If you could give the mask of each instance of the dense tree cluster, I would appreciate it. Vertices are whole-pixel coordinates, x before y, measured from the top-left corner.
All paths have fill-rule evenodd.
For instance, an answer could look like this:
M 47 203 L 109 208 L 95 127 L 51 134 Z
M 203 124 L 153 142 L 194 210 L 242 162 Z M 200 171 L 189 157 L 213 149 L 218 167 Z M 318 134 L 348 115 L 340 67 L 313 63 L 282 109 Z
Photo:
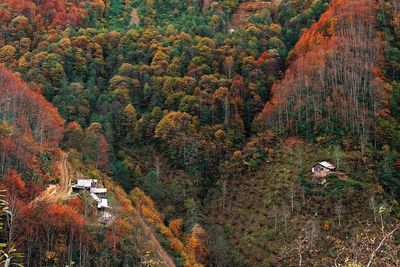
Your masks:
M 275 84 L 272 90 L 273 96 L 272 100 L 268 102 L 263 111 L 268 126 L 281 131 L 289 130 L 308 138 L 325 138 L 334 137 L 335 142 L 341 142 L 343 136 L 348 134 L 360 139 L 354 141 L 364 149 L 367 144 L 368 140 L 376 140 L 376 121 L 383 116 L 388 97 L 384 89 L 384 83 L 376 69 L 378 62 L 378 39 L 375 32 L 375 20 L 373 15 L 376 10 L 374 2 L 356 1 L 335 1 L 317 23 L 304 33 L 294 49 L 297 58 L 287 72 L 283 81 Z
M 238 3 L 234 1 L 215 2 L 208 6 L 201 6 L 200 2 L 172 1 L 161 2 L 145 1 L 131 4 L 139 7 L 143 28 L 132 27 L 113 30 L 94 28 L 80 28 L 77 32 L 69 27 L 63 31 L 52 29 L 45 31 L 32 31 L 21 36 L 7 34 L 0 52 L 0 60 L 23 77 L 56 106 L 67 122 L 78 122 L 84 129 L 94 122 L 102 123 L 102 133 L 115 149 L 151 144 L 161 139 L 161 146 L 168 145 L 167 155 L 175 166 L 182 167 L 191 173 L 197 173 L 205 177 L 213 177 L 212 172 L 226 154 L 238 149 L 250 133 L 252 120 L 269 97 L 269 89 L 274 81 L 280 78 L 284 65 L 285 58 L 296 37 L 284 37 L 282 28 L 272 17 L 287 9 L 266 10 L 254 15 L 243 31 L 232 34 L 228 33 L 229 18 Z M 155 132 L 169 125 L 167 119 L 177 120 L 168 127 L 174 128 L 182 120 L 191 119 L 189 132 L 165 138 Z M 299 10 L 307 9 L 322 13 L 325 7 L 314 3 L 303 4 L 293 3 L 293 13 L 281 15 L 281 20 L 296 16 Z M 126 6 L 120 11 L 122 3 L 105 4 L 105 19 L 112 13 L 125 12 Z M 303 15 L 304 19 L 292 22 L 299 28 L 306 26 L 313 20 L 312 16 Z M 4 24 L 5 32 L 16 27 L 11 21 Z M 34 18 L 29 18 L 24 25 L 34 28 Z M 85 148 L 78 142 L 71 145 L 81 151 Z M 113 165 L 121 165 L 124 159 L 117 158 Z M 155 24 L 164 26 L 156 29 L 150 26 Z M 80 4 L 88 11 L 90 5 Z M 285 29 L 294 25 L 285 25 Z M 170 112 L 175 112 L 163 119 Z
M 400 103 L 400 74 L 399 76 L 400 51 L 399 47 L 400 35 L 399 29 L 400 25 L 400 16 L 399 3 L 396 1 L 380 1 L 378 7 L 378 11 L 376 16 L 381 36 L 383 55 L 384 58 L 379 61 L 379 69 L 384 78 L 386 91 L 390 96 L 386 103 L 386 109 L 383 110 L 383 114 L 379 122 L 379 134 L 381 138 L 380 142 L 385 144 L 382 154 L 383 158 L 380 164 L 379 173 L 380 171 L 380 179 L 385 189 L 392 197 L 399 198 L 400 188 L 398 181 L 399 176 L 400 142 L 400 115 L 399 111 Z
M 87 196 L 74 197 L 63 203 L 49 203 L 36 201 L 46 185 L 55 182 L 60 175 L 60 170 L 57 162 L 60 157 L 59 145 L 64 133 L 63 121 L 56 108 L 37 92 L 33 91 L 18 76 L 0 66 L 0 111 L 2 121 L 0 125 L 1 171 L 0 189 L 6 191 L 5 199 L 8 203 L 8 211 L 5 215 L 1 240 L 6 243 L 11 252 L 10 257 L 15 257 L 11 249 L 16 248 L 24 254 L 24 259 L 28 266 L 64 265 L 74 261 L 81 266 L 94 265 L 102 266 L 106 263 L 133 265 L 145 257 L 141 250 L 152 252 L 149 244 L 139 239 L 143 236 L 138 233 L 137 217 L 127 196 L 121 189 L 111 183 L 107 186 L 117 196 L 115 214 L 121 214 L 113 227 L 105 229 L 98 224 L 97 219 L 89 219 L 98 216 L 97 210 L 91 206 Z M 108 144 L 101 132 L 101 125 L 94 123 L 83 133 L 76 123 L 67 125 L 65 142 L 72 142 L 71 148 L 81 146 L 79 150 L 86 159 L 86 164 L 90 162 L 100 170 L 108 169 Z
M 19 78 L 9 71 L 0 66 L 0 108 L 1 116 L 0 135 L 1 159 L 0 173 L 3 174 L 6 169 L 10 167 L 15 168 L 22 172 L 28 176 L 40 175 L 46 172 L 41 160 L 42 155 L 57 148 L 63 134 L 63 121 L 56 108 L 52 105 L 41 95 L 33 91 Z
M 87 1 L 60 1 L 56 0 L 46 1 L 38 1 L 26 0 L 22 1 L 8 0 L 2 0 L 0 3 L 2 5 L 1 16 L 2 14 L 1 21 L 3 26 L 9 24 L 11 27 L 7 29 L 6 34 L 2 37 L 9 38 L 18 38 L 31 36 L 35 30 L 39 30 L 45 27 L 51 27 L 51 28 L 71 26 L 77 27 L 81 21 L 88 16 L 88 11 L 84 8 L 88 6 L 100 16 L 104 12 L 105 6 L 104 2 L 101 0 Z

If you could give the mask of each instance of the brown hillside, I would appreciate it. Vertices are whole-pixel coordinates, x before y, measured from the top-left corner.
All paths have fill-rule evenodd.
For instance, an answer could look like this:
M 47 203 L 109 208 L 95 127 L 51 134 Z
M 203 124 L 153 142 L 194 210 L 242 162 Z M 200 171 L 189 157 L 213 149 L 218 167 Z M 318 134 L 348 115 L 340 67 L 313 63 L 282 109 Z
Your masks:
M 276 1 L 260 1 L 254 0 L 249 2 L 241 3 L 232 18 L 231 23 L 232 28 L 237 29 L 239 29 L 243 27 L 246 23 L 249 17 L 255 14 L 265 8 L 271 7 L 275 5 L 276 5 Z

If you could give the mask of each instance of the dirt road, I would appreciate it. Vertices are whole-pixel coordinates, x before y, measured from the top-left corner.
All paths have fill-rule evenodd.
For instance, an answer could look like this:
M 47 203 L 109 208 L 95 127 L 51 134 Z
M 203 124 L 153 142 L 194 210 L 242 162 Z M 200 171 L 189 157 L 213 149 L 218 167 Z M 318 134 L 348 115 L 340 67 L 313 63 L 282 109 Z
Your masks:
M 163 263 L 162 267 L 176 267 L 176 266 L 173 260 L 160 244 L 155 234 L 153 229 L 149 226 L 148 226 L 138 210 L 139 209 L 135 209 L 136 216 L 139 220 L 139 222 L 146 235 L 148 236 L 149 241 L 152 245 L 155 252 L 160 258 Z
M 44 191 L 36 198 L 31 202 L 31 205 L 34 205 L 40 202 L 55 203 L 67 199 L 71 194 L 71 184 L 72 176 L 71 171 L 72 169 L 68 161 L 68 154 L 63 152 L 62 156 L 58 163 L 59 168 L 60 172 L 60 182 L 56 185 L 49 185 L 45 191 Z M 135 214 L 139 222 L 141 227 L 145 233 L 148 237 L 149 241 L 152 245 L 155 252 L 159 257 L 163 263 L 162 267 L 163 266 L 168 267 L 176 267 L 176 266 L 173 260 L 164 249 L 159 242 L 152 228 L 148 226 L 138 210 L 135 209 Z
M 42 193 L 31 202 L 31 205 L 35 205 L 36 203 L 41 202 L 53 203 L 67 199 L 71 194 L 71 180 L 72 178 L 70 172 L 71 168 L 68 162 L 68 153 L 62 152 L 61 158 L 58 163 L 58 165 L 60 172 L 60 182 L 56 185 L 49 185 L 46 190 L 42 192 Z

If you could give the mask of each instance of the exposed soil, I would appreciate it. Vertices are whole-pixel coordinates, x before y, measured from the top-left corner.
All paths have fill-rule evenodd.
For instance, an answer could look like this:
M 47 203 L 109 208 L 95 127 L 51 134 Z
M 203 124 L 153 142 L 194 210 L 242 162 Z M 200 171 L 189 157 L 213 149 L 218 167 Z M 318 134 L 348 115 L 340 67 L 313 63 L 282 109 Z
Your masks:
M 131 16 L 130 23 L 128 24 L 132 24 L 139 25 L 140 21 L 138 14 L 138 8 L 133 8 L 131 12 Z
M 60 182 L 56 185 L 49 185 L 45 191 L 44 191 L 36 198 L 31 202 L 31 205 L 35 205 L 40 202 L 54 203 L 65 200 L 70 196 L 72 191 L 71 187 L 72 175 L 72 169 L 68 161 L 68 154 L 63 152 L 60 161 L 59 160 L 58 165 L 60 172 Z M 162 267 L 163 266 L 168 267 L 176 267 L 176 266 L 173 260 L 164 249 L 159 242 L 155 234 L 153 229 L 147 225 L 145 221 L 139 212 L 135 209 L 135 214 L 139 221 L 140 225 L 147 237 L 153 248 L 155 252 L 160 258 L 163 263 Z
M 244 2 L 246 3 L 241 3 L 233 16 L 231 22 L 231 27 L 236 30 L 240 29 L 246 25 L 246 23 L 250 16 L 251 16 L 262 10 L 264 8 L 272 7 L 278 4 L 279 1 L 262 1 L 252 0 L 254 1 Z
M 60 172 L 60 182 L 56 185 L 49 185 L 45 191 L 44 191 L 30 203 L 34 205 L 39 202 L 44 202 L 53 203 L 61 201 L 67 199 L 71 194 L 72 189 L 71 188 L 71 179 L 72 181 L 71 172 L 71 167 L 68 161 L 68 153 L 62 152 L 61 158 L 58 163 L 58 165 Z

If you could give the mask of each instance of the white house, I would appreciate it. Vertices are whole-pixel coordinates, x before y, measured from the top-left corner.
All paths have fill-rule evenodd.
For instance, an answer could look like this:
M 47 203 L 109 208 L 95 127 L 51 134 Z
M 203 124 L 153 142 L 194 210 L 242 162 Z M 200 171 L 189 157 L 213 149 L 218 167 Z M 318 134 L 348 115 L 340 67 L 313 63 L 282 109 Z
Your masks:
M 88 189 L 97 187 L 97 180 L 95 179 L 78 179 L 76 184 L 75 184 L 71 187 L 74 189 Z
M 94 187 L 90 188 L 90 192 L 96 194 L 105 194 L 107 192 L 107 188 L 92 188 Z
M 311 170 L 314 175 L 317 176 L 325 176 L 330 173 L 335 171 L 336 169 L 336 167 L 330 163 L 326 161 L 322 161 L 322 162 L 315 164 Z
M 76 184 L 75 184 L 71 187 L 76 191 L 84 190 L 88 190 L 90 193 L 90 195 L 95 202 L 96 200 L 97 206 L 97 208 L 103 210 L 108 208 L 112 208 L 108 206 L 108 200 L 104 198 L 107 192 L 107 188 L 97 188 L 98 182 L 96 179 L 78 179 Z

